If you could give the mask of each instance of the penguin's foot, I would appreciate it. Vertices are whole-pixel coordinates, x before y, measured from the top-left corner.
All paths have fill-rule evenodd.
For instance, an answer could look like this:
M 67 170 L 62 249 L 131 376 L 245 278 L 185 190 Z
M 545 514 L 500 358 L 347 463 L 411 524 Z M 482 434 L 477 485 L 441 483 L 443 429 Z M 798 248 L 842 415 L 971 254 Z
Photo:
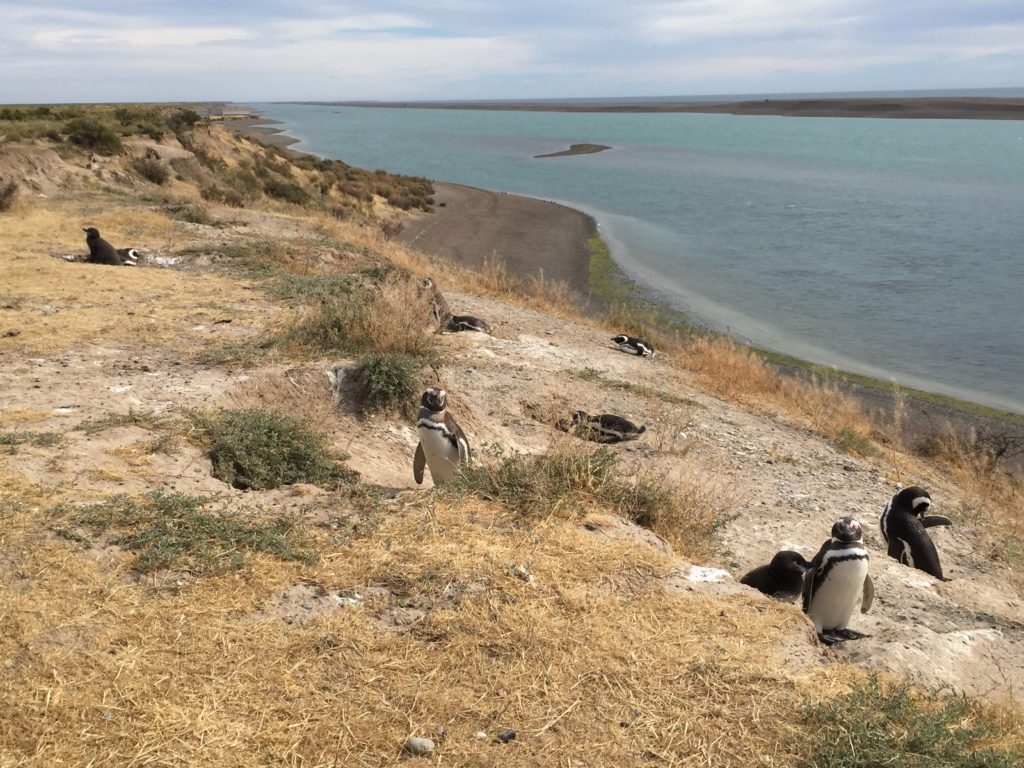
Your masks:
M 844 639 L 832 634 L 821 633 L 817 633 L 818 640 L 823 644 L 827 646 L 831 646 L 842 641 Z
M 832 630 L 832 634 L 844 640 L 848 640 L 861 639 L 870 637 L 870 635 L 846 628 L 841 629 Z

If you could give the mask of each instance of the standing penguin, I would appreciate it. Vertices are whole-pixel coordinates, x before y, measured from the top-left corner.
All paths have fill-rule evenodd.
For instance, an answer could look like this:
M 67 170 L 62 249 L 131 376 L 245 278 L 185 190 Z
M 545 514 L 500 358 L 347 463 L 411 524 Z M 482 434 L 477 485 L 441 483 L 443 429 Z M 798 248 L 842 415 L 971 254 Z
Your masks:
M 788 550 L 776 552 L 769 564 L 760 566 L 748 572 L 740 579 L 740 583 L 754 588 L 767 595 L 783 601 L 791 602 L 801 595 L 804 574 L 811 565 L 799 552 Z
M 847 628 L 858 598 L 862 596 L 861 613 L 867 613 L 873 600 L 874 590 L 868 571 L 868 554 L 864 546 L 862 530 L 858 520 L 844 516 L 834 523 L 830 539 L 824 543 L 813 559 L 804 579 L 803 590 L 803 610 L 812 619 L 819 640 L 828 646 L 843 640 L 864 638 L 868 635 Z
M 470 448 L 465 434 L 454 418 L 446 409 L 446 393 L 444 389 L 431 387 L 423 392 L 418 415 L 417 429 L 420 440 L 415 452 L 413 470 L 417 484 L 422 484 L 424 467 L 428 466 L 435 485 L 450 481 L 454 478 L 460 464 L 468 464 L 470 460 Z
M 903 564 L 923 571 L 940 580 L 945 581 L 936 547 L 925 529 L 932 527 L 953 525 L 949 518 L 939 515 L 925 515 L 931 506 L 931 498 L 926 490 L 916 485 L 904 489 L 894 496 L 886 506 L 880 519 L 881 533 L 887 544 L 887 554 Z
M 97 228 L 92 227 L 82 229 L 86 234 L 86 242 L 89 248 L 90 254 L 87 260 L 88 263 L 110 265 L 123 265 L 123 260 L 111 244 L 102 238 Z

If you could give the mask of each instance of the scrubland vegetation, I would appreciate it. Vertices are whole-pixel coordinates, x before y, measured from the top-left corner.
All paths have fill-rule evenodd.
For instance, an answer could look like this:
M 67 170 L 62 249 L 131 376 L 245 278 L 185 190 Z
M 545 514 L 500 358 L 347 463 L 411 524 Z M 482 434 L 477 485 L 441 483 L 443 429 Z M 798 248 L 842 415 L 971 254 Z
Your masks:
M 465 765 L 937 766 L 1012 766 L 1024 761 L 1024 733 L 1017 713 L 838 665 L 788 669 L 775 643 L 812 639 L 797 610 L 752 598 L 721 598 L 666 588 L 680 567 L 657 548 L 597 536 L 609 520 L 624 520 L 653 532 L 679 557 L 698 564 L 722 558 L 721 529 L 739 512 L 737 500 L 709 478 L 673 478 L 640 458 L 559 438 L 538 454 L 491 448 L 446 489 L 395 496 L 347 467 L 351 454 L 374 447 L 356 441 L 332 446 L 326 425 L 406 424 L 420 389 L 450 361 L 420 293 L 424 274 L 445 287 L 651 339 L 663 357 L 707 391 L 823 437 L 845 452 L 890 461 L 895 473 L 949 471 L 977 501 L 972 522 L 991 539 L 993 558 L 1020 565 L 1024 498 L 1002 461 L 1021 448 L 1013 434 L 944 432 L 909 445 L 899 421 L 873 418 L 832 379 L 785 375 L 753 350 L 690 327 L 643 302 L 608 293 L 607 265 L 595 270 L 595 291 L 611 306 L 605 317 L 585 318 L 565 285 L 517 279 L 497 259 L 473 273 L 402 248 L 385 236 L 404 210 L 431 208 L 430 182 L 261 147 L 207 123 L 188 107 L 17 107 L 0 109 L 2 142 L 34 142 L 80 160 L 83 152 L 110 153 L 113 168 L 96 189 L 64 189 L 46 204 L 10 198 L 20 223 L 3 213 L 22 249 L 0 294 L 5 308 L 61 305 L 60 322 L 26 322 L 5 354 L 66 357 L 84 345 L 125 346 L 143 362 L 159 355 L 165 372 L 186 365 L 204 387 L 233 388 L 232 398 L 198 406 L 184 395 L 160 413 L 131 407 L 80 414 L 73 428 L 58 429 L 43 408 L 0 411 L 1 618 L 0 765 L 390 765 L 412 734 L 436 740 L 440 764 Z M 87 216 L 122 236 L 149 237 L 174 267 L 61 279 L 64 262 L 36 257 L 80 241 L 63 222 Z M 687 398 L 580 367 L 572 379 L 668 408 L 691 408 Z M 344 399 L 306 363 L 346 359 Z M 139 136 L 183 149 L 167 161 L 132 145 Z M 199 336 L 218 322 L 234 331 L 228 338 Z M 515 727 L 517 739 L 499 745 L 493 733 Z M 95 453 L 119 462 L 89 463 Z

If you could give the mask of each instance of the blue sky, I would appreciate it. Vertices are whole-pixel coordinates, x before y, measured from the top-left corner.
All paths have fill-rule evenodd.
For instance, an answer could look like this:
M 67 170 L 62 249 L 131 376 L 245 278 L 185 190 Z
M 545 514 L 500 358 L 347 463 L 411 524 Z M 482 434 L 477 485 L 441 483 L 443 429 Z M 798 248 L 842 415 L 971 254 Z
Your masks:
M 509 2 L 434 0 L 428 3 L 383 0 L 343 3 L 315 0 L 300 5 L 269 0 L 172 1 L 137 0 L 0 2 L 0 103 L 89 101 L 540 98 L 1024 87 L 1024 1 L 1010 0 L 638 0 L 631 2 L 528 0 Z

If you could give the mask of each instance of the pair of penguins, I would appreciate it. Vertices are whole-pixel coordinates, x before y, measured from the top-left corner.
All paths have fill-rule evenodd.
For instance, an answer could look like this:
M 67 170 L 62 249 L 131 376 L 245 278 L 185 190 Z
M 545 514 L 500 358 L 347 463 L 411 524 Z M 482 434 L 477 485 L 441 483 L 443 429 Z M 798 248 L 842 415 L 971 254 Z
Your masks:
M 98 229 L 94 227 L 82 228 L 86 235 L 86 241 L 90 252 L 86 263 L 120 266 L 136 266 L 139 254 L 135 248 L 126 248 L 116 249 L 107 241 L 101 237 Z
M 797 552 L 788 550 L 777 553 L 769 564 L 756 568 L 743 576 L 739 581 L 777 599 L 792 600 L 801 595 L 803 611 L 812 619 L 819 640 L 828 646 L 843 640 L 863 638 L 864 634 L 848 628 L 857 600 L 861 599 L 861 613 L 867 613 L 873 601 L 874 589 L 868 570 L 868 556 L 859 522 L 850 516 L 836 520 L 829 538 L 809 563 Z M 925 514 L 931 507 L 931 496 L 923 488 L 912 486 L 899 492 L 887 504 L 880 519 L 880 528 L 887 547 L 887 554 L 907 566 L 917 568 L 945 582 L 936 548 L 925 530 L 930 527 L 952 525 L 946 516 Z

